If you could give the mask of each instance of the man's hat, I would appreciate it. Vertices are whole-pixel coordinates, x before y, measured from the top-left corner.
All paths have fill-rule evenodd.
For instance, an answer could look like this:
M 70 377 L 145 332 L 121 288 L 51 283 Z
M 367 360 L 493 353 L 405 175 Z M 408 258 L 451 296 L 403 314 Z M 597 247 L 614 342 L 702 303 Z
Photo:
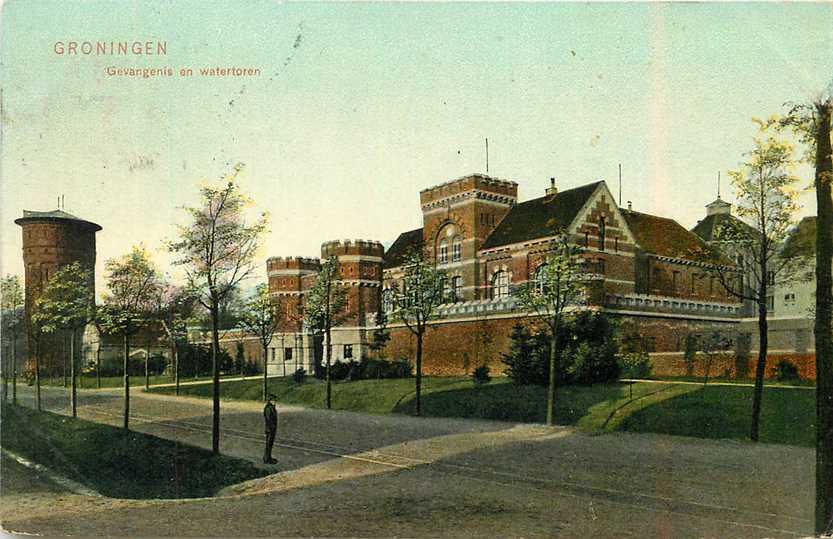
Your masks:
M 277 397 L 273 394 L 269 393 L 267 396 L 267 400 L 275 400 L 276 398 Z

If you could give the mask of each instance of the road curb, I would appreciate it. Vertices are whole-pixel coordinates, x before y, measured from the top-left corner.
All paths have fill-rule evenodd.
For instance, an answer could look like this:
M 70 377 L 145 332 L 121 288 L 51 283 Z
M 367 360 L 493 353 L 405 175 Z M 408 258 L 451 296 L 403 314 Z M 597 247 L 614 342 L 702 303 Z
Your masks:
M 59 474 L 40 464 L 31 461 L 5 448 L 0 448 L 3 454 L 22 465 L 45 475 L 54 482 L 78 494 L 94 497 L 105 498 L 100 493 L 84 485 Z

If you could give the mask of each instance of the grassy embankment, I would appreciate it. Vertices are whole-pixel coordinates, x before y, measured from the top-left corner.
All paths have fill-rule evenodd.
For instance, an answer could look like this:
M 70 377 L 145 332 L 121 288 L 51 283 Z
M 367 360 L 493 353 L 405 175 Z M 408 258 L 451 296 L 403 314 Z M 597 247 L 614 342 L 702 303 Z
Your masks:
M 2 447 L 50 468 L 107 496 L 122 498 L 185 498 L 210 496 L 225 486 L 266 475 L 268 471 L 259 469 L 247 461 L 224 456 L 214 457 L 210 451 L 153 436 L 46 412 L 37 412 L 32 409 L 3 404 L 1 429 Z
M 558 425 L 572 425 L 586 431 L 623 431 L 660 433 L 707 438 L 748 439 L 753 388 L 742 386 L 703 386 L 689 384 L 621 383 L 589 386 L 567 386 L 558 389 L 556 419 Z M 523 422 L 545 422 L 546 389 L 538 386 L 516 386 L 505 378 L 497 378 L 485 386 L 475 387 L 469 378 L 440 378 L 426 377 L 423 381 L 423 413 L 427 416 L 479 418 Z M 764 393 L 760 441 L 813 447 L 814 442 L 815 392 L 810 390 L 770 387 Z M 371 380 L 334 383 L 333 408 L 378 414 L 397 413 L 414 414 L 414 383 L 413 379 Z M 301 385 L 281 378 L 270 380 L 269 390 L 276 395 L 278 402 L 320 408 L 324 407 L 324 384 L 312 379 Z M 261 384 L 258 380 L 225 382 L 220 388 L 224 399 L 260 400 Z M 208 398 L 211 394 L 211 384 L 183 387 L 180 394 Z M 173 392 L 165 388 L 150 391 Z
M 93 389 L 97 388 L 97 381 L 94 373 L 86 373 L 78 377 L 78 388 L 83 389 Z M 101 378 L 101 388 L 115 388 L 123 386 L 123 376 L 110 376 Z M 150 385 L 164 384 L 173 384 L 175 380 L 168 374 L 162 375 L 154 375 L 149 377 L 149 381 Z M 58 387 L 63 386 L 63 377 L 51 377 L 42 379 L 43 386 Z M 145 385 L 145 378 L 143 374 L 130 376 L 130 387 L 140 387 Z M 197 381 L 211 381 L 211 375 L 194 378 L 190 376 L 180 376 L 180 384 Z M 220 378 L 234 378 L 242 376 L 237 374 L 223 374 Z M 67 386 L 68 388 L 71 380 L 67 377 Z M 21 378 L 17 383 L 25 383 Z

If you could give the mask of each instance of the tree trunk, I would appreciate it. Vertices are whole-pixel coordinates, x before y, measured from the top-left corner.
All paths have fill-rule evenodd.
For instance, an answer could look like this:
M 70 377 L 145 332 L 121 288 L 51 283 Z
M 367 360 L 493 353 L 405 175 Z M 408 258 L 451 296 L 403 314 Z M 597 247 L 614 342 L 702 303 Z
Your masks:
M 219 364 L 219 306 L 217 301 L 212 298 L 211 307 L 212 333 L 212 453 L 219 456 L 220 428 L 220 387 Z
M 35 374 L 36 396 L 36 403 L 38 411 L 42 411 L 41 396 L 40 366 L 40 341 L 36 339 L 34 349 L 35 347 L 35 352 L 34 356 L 35 362 Z
M 62 384 L 65 389 L 67 386 L 67 359 L 66 340 L 65 335 L 61 335 L 62 347 L 62 360 L 63 358 L 62 367 L 62 376 L 63 380 Z
M 331 330 L 329 324 L 327 324 L 326 331 L 326 370 L 325 374 L 326 384 L 326 405 L 327 409 L 331 409 L 331 379 L 330 372 L 332 348 L 331 337 Z
M 817 391 L 816 472 L 816 491 L 815 530 L 817 534 L 830 533 L 833 526 L 833 278 L 831 274 L 833 263 L 833 200 L 831 196 L 831 183 L 833 179 L 833 157 L 831 147 L 831 115 L 833 111 L 833 97 L 816 105 L 818 118 L 815 184 L 817 199 L 816 255 L 816 304 L 815 337 Z
M 101 337 L 99 337 L 99 341 L 98 346 L 96 350 L 96 384 L 98 389 L 102 388 L 101 387 L 101 370 L 100 365 L 101 349 L 102 345 L 101 341 Z
M 547 414 L 547 425 L 551 426 L 555 426 L 555 411 L 556 379 L 556 368 L 558 357 L 558 322 L 555 322 L 551 329 L 552 333 L 551 337 L 549 367 L 548 393 Z
M 129 331 L 125 330 L 123 337 L 123 369 L 124 391 L 124 410 L 123 427 L 126 431 L 129 427 L 130 395 L 129 362 L 129 358 L 130 344 Z
M 179 396 L 179 360 L 178 347 L 175 341 L 171 346 L 171 355 L 175 388 L 175 394 Z
M 764 295 L 759 297 L 758 308 L 759 349 L 755 377 L 755 384 L 753 398 L 752 417 L 750 435 L 750 439 L 756 443 L 759 439 L 759 430 L 761 406 L 762 406 L 763 386 L 767 358 L 768 344 L 768 326 L 766 302 L 766 296 Z M 766 294 L 766 286 L 762 285 L 760 289 L 762 294 Z
M 416 404 L 416 416 L 421 416 L 422 412 L 421 403 L 422 364 L 423 338 L 424 330 L 418 330 L 416 337 L 417 337 L 417 342 L 415 366 L 416 371 L 415 376 Z
M 148 341 L 147 345 L 145 357 L 144 373 L 145 377 L 145 387 L 146 391 L 149 390 L 149 360 L 150 348 L 150 344 Z
M 14 333 L 12 336 L 11 354 L 12 368 L 12 403 L 16 405 L 17 403 L 17 377 L 16 336 Z
M 71 403 L 72 417 L 77 417 L 77 376 L 76 367 L 75 348 L 76 334 L 77 330 L 73 328 L 71 333 L 70 348 L 70 362 L 71 384 Z
M 264 365 L 263 376 L 262 399 L 265 403 L 267 396 L 267 379 L 268 357 L 268 347 L 263 345 L 263 367 Z

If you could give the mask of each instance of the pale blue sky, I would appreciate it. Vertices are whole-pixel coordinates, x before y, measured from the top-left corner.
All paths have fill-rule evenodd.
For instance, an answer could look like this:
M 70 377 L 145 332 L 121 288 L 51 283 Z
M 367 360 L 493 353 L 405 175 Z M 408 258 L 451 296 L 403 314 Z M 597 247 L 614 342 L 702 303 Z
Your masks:
M 120 255 L 140 241 L 153 250 L 172 235 L 183 205 L 196 203 L 198 182 L 219 176 L 239 160 L 247 165 L 240 184 L 273 219 L 262 255 L 317 255 L 322 241 L 341 238 L 375 239 L 388 243 L 400 232 L 421 226 L 418 190 L 472 172 L 485 172 L 484 137 L 490 138 L 490 174 L 518 182 L 521 200 L 541 195 L 552 175 L 563 190 L 602 177 L 617 191 L 617 163 L 624 164 L 624 197 L 638 210 L 670 216 L 691 228 L 714 197 L 716 171 L 734 169 L 750 147 L 755 128 L 750 118 L 778 113 L 786 100 L 810 100 L 833 76 L 833 9 L 830 4 L 478 4 L 210 2 L 29 2 L 10 0 L 3 8 L 1 45 L 3 97 L 2 200 L 0 207 L 3 273 L 22 273 L 20 230 L 13 222 L 25 210 L 54 210 L 58 193 L 66 194 L 66 210 L 104 226 L 98 237 L 99 277 L 105 259 Z M 126 67 L 235 66 L 261 68 L 260 78 L 127 80 L 103 76 L 106 65 Z M 75 40 L 167 40 L 168 54 L 162 57 L 56 56 L 53 43 Z M 811 192 L 804 194 L 805 213 L 813 213 Z M 164 268 L 168 256 L 159 250 L 155 255 Z

